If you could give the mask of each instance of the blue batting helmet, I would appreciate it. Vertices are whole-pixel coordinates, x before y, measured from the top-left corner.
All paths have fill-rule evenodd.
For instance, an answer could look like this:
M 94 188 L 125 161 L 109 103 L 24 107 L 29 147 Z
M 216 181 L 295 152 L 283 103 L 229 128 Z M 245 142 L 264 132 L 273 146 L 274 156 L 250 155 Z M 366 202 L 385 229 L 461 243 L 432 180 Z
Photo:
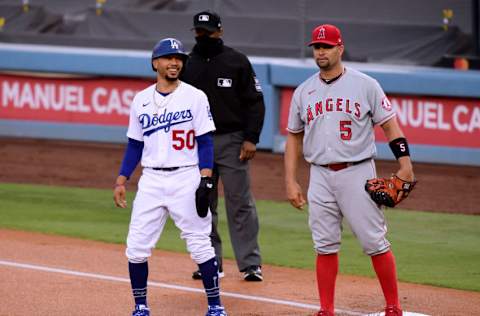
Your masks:
M 159 41 L 154 47 L 152 53 L 152 61 L 157 58 L 170 55 L 177 55 L 182 58 L 184 64 L 187 58 L 188 58 L 188 54 L 185 52 L 183 44 L 178 40 L 174 38 L 166 38 Z M 152 69 L 156 72 L 156 69 L 152 65 Z

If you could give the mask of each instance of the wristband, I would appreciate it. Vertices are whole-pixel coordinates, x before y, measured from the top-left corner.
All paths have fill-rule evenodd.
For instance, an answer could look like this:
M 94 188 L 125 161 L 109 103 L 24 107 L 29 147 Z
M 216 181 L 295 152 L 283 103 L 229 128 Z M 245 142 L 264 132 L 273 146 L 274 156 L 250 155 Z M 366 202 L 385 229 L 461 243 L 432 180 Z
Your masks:
M 389 145 L 394 155 L 397 160 L 401 157 L 406 156 L 410 156 L 408 144 L 406 138 L 402 137 L 393 140 L 389 142 Z

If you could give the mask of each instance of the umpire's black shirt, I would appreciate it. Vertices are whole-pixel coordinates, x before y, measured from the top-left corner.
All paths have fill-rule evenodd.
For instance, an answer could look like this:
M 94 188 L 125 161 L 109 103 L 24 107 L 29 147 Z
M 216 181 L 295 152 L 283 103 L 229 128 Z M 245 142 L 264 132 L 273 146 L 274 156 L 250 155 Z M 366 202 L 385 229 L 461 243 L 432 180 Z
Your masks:
M 243 54 L 223 44 L 222 39 L 214 39 L 215 45 L 206 48 L 199 44 L 195 45 L 181 75 L 181 80 L 190 84 L 205 92 L 208 98 L 216 129 L 216 134 L 222 134 L 240 131 L 244 131 L 245 139 L 255 144 L 258 143 L 260 134 L 263 124 L 265 109 L 262 91 L 253 69 L 247 57 Z

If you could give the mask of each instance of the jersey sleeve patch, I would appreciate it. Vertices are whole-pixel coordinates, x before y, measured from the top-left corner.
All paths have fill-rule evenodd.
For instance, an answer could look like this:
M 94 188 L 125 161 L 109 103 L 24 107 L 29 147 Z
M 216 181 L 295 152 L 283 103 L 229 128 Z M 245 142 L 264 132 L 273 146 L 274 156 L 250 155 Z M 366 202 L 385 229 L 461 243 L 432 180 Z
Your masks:
M 255 88 L 257 92 L 262 92 L 261 84 L 260 84 L 259 80 L 255 77 L 254 76 Z
M 381 105 L 386 111 L 392 111 L 392 105 L 390 101 L 387 96 L 384 96 L 382 100 Z

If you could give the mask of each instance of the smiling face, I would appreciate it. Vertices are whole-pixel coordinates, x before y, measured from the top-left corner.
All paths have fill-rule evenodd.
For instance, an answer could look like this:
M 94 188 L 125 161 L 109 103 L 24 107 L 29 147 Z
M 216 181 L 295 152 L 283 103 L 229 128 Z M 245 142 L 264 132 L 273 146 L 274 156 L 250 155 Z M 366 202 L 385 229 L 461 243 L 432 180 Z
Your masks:
M 313 48 L 313 56 L 315 61 L 319 68 L 323 71 L 330 71 L 342 66 L 341 65 L 341 57 L 343 53 L 344 49 L 344 45 L 335 45 L 335 46 L 327 44 L 321 43 L 312 44 Z
M 162 79 L 169 81 L 176 81 L 178 78 L 183 67 L 183 58 L 178 55 L 168 55 L 157 58 L 152 61 L 153 65 L 157 70 L 157 74 L 161 80 Z

